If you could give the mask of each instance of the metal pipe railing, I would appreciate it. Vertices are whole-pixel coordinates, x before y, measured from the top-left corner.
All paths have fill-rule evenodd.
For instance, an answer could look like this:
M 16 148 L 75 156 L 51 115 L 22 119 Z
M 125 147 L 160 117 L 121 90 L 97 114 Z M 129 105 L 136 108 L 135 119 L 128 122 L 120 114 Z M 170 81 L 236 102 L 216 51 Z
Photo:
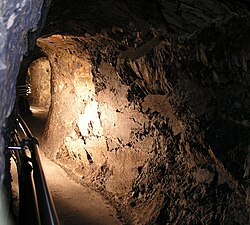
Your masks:
M 37 144 L 33 144 L 32 152 L 31 153 L 32 157 L 33 170 L 34 178 L 37 194 L 39 209 L 41 221 L 42 224 L 47 225 L 57 225 L 59 224 L 55 208 L 46 182 L 40 159 L 39 153 L 39 149 Z
M 32 166 L 28 163 L 30 162 L 25 162 L 22 166 L 19 176 L 19 210 L 18 221 L 18 225 L 42 225 L 41 222 L 39 210 L 34 181 L 32 174 Z
M 41 225 L 59 225 L 59 221 L 57 215 L 52 199 L 51 195 L 48 188 L 45 177 L 40 158 L 38 142 L 36 138 L 34 138 L 31 132 L 28 127 L 24 121 L 21 117 L 18 117 L 17 121 L 19 126 L 24 134 L 28 139 L 26 145 L 28 146 L 31 153 L 31 161 L 33 168 L 33 176 L 35 187 L 35 194 L 37 199 L 39 212 L 40 222 Z
M 35 186 L 33 177 L 32 173 L 33 169 L 31 162 L 30 163 L 31 158 L 27 155 L 26 148 L 23 144 L 18 133 L 16 129 L 10 133 L 10 142 L 11 146 L 8 146 L 8 150 L 11 151 L 11 156 L 16 164 L 18 178 L 19 196 L 19 203 L 17 219 L 17 225 L 41 225 L 39 210 L 37 199 Z

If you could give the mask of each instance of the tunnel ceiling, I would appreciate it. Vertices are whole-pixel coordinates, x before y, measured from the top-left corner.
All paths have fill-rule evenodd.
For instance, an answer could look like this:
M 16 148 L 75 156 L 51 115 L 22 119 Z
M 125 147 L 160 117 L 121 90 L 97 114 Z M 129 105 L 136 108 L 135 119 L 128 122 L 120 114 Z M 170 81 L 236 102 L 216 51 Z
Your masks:
M 91 3 L 87 1 L 58 1 L 52 1 L 52 2 L 45 28 L 42 32 L 46 35 L 60 32 L 68 34 L 77 34 L 81 35 L 85 32 L 95 32 L 99 33 L 112 32 L 112 28 L 119 28 L 123 29 L 132 26 L 141 31 L 153 28 L 164 31 L 170 34 L 178 34 L 191 33 L 196 30 L 217 21 L 223 21 L 226 17 L 237 16 L 244 16 L 249 14 L 247 1 L 237 1 L 237 3 L 230 1 L 223 1 L 219 2 L 210 0 L 204 1 L 194 0 L 196 1 L 187 1 L 183 0 L 178 2 L 174 1 L 150 1 L 141 0 L 135 2 L 131 0 L 123 1 L 124 0 L 114 1 L 110 0 L 106 1 L 91 1 Z
M 51 66 L 51 104 L 48 122 L 43 141 L 48 150 L 48 154 L 64 167 L 72 176 L 98 188 L 113 202 L 122 213 L 122 218 L 132 224 L 247 224 L 249 220 L 249 171 L 250 143 L 249 88 L 250 82 L 249 7 L 247 1 L 191 1 L 119 1 L 52 1 L 47 20 L 36 45 L 46 54 Z

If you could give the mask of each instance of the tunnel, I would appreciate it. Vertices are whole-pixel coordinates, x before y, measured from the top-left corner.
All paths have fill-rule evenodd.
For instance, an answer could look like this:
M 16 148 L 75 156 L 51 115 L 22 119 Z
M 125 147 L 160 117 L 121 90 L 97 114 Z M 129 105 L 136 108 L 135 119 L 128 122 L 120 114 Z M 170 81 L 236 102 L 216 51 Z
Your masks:
M 98 193 L 112 210 L 114 220 L 98 222 L 98 225 L 110 225 L 114 224 L 139 225 L 201 224 L 248 225 L 250 212 L 250 115 L 249 111 L 250 103 L 250 32 L 249 1 L 221 1 L 209 0 L 203 1 L 141 0 L 137 1 L 123 0 L 115 1 L 109 0 L 103 1 L 53 0 L 44 2 L 39 12 L 41 17 L 37 24 L 37 31 L 29 31 L 27 36 L 28 46 L 18 68 L 10 67 L 16 74 L 2 82 L 3 110 L 1 123 L 5 130 L 12 125 L 4 122 L 12 110 L 18 110 L 30 127 L 38 137 L 45 161 L 50 160 L 53 165 L 60 167 L 71 180 L 81 185 L 83 191 L 76 194 L 80 196 L 89 189 Z M 91 219 L 84 221 L 89 216 L 78 213 L 76 224 L 91 224 Z M 27 85 L 29 92 L 25 97 L 18 95 L 18 86 Z M 55 201 L 55 205 L 67 205 L 73 198 L 69 197 L 63 202 Z M 53 189 L 52 195 L 55 200 L 60 193 Z M 67 214 L 66 206 L 63 213 L 58 210 L 59 217 Z M 65 188 L 68 193 L 73 191 L 65 183 Z M 63 190 L 63 184 L 58 183 L 59 189 Z M 32 1 L 35 8 L 37 1 Z M 12 88 L 6 89 L 7 83 Z M 69 224 L 68 220 L 61 224 Z

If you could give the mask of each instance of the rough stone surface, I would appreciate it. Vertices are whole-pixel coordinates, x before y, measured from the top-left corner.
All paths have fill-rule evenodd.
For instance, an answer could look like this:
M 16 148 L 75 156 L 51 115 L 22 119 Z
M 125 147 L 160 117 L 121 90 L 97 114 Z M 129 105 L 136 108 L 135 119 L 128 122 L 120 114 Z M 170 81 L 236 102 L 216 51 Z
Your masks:
M 243 1 L 233 4 L 229 2 L 206 1 L 203 5 L 200 1 L 166 1 L 130 1 L 111 1 L 86 3 L 60 4 L 55 0 L 47 24 L 43 32 L 49 37 L 39 39 L 38 44 L 47 54 L 52 67 L 52 100 L 44 143 L 47 147 L 47 152 L 70 173 L 87 183 L 98 187 L 120 210 L 126 224 L 162 225 L 169 224 L 249 224 L 250 197 L 249 190 L 249 106 L 249 29 L 250 25 L 247 8 Z
M 31 105 L 47 108 L 49 108 L 51 99 L 50 89 L 51 83 L 51 71 L 50 64 L 47 58 L 40 58 L 33 62 L 30 66 L 28 70 L 28 74 L 30 81 L 31 89 L 31 93 L 29 96 L 29 101 Z
M 0 107 L 1 108 L 0 115 L 0 123 L 1 133 L 6 125 L 6 119 L 10 114 L 14 104 L 15 98 L 15 93 L 16 79 L 22 58 L 23 54 L 28 50 L 28 40 L 27 36 L 28 32 L 35 32 L 37 28 L 37 25 L 41 15 L 41 9 L 43 5 L 43 1 L 33 0 L 25 0 L 19 1 L 15 0 L 9 1 L 2 0 L 0 6 L 0 94 L 1 98 Z M 1 135 L 0 140 L 0 191 L 1 189 L 0 198 L 0 224 L 6 224 L 6 221 L 1 221 L 6 218 L 6 216 L 1 215 L 3 207 L 4 207 L 3 200 L 2 186 L 4 177 L 4 169 L 5 165 L 4 152 L 5 146 L 3 137 Z M 47 6 L 49 1 L 45 1 Z

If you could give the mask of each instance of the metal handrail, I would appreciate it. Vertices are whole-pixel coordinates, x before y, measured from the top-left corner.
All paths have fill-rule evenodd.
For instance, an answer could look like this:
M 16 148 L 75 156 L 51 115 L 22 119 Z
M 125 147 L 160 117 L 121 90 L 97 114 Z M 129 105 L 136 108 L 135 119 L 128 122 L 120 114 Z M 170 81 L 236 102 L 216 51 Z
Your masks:
M 35 191 L 34 195 L 36 199 L 33 201 L 37 201 L 39 214 L 38 216 L 40 221 L 39 220 L 38 224 L 45 225 L 59 225 L 59 221 L 57 215 L 53 202 L 52 198 L 47 185 L 39 154 L 39 148 L 37 139 L 33 136 L 30 130 L 22 118 L 20 116 L 17 118 L 17 122 L 23 133 L 28 139 L 29 140 L 24 140 L 28 143 L 25 143 L 28 147 L 31 153 L 31 161 L 33 169 L 33 176 L 32 176 L 34 180 Z
M 26 150 L 27 148 L 21 140 L 17 129 L 14 129 L 10 134 L 10 142 L 11 146 L 8 146 L 8 150 L 11 151 L 11 156 L 14 160 L 16 164 L 17 172 L 18 176 L 19 198 L 19 207 L 18 214 L 17 219 L 18 217 L 17 224 L 20 225 L 41 225 L 40 215 L 39 210 L 37 199 L 36 191 L 33 177 L 32 173 L 33 169 L 31 162 L 31 158 L 27 154 Z

